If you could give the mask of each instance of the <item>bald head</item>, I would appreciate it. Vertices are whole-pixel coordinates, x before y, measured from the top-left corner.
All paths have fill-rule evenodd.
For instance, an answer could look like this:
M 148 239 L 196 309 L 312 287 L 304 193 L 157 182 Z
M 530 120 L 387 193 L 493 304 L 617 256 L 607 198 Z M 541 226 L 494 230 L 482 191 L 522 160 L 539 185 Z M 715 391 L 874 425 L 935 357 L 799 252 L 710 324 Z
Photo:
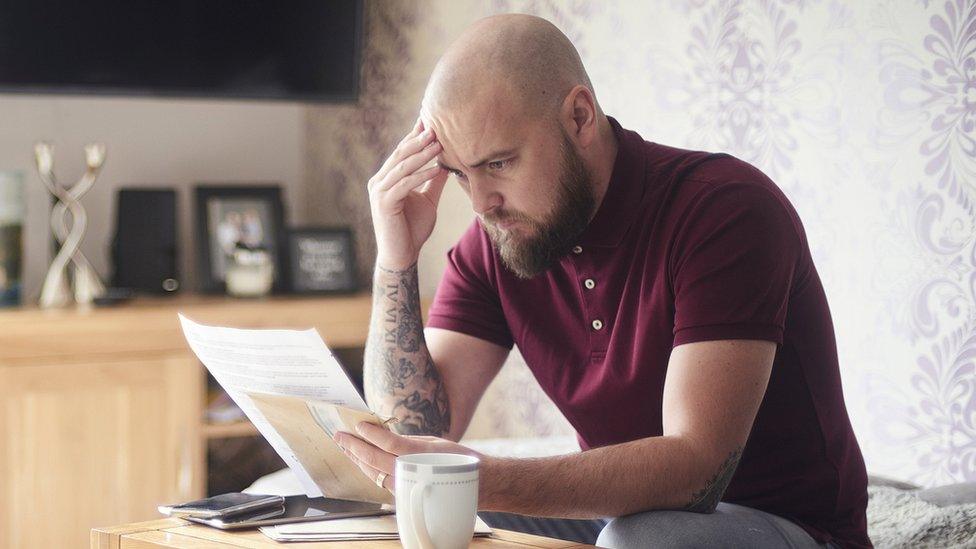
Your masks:
M 437 166 L 452 174 L 469 197 L 480 222 L 508 268 L 519 277 L 530 277 L 541 272 L 567 252 L 587 224 L 606 190 L 616 155 L 616 137 L 607 117 L 601 112 L 578 53 L 567 37 L 548 21 L 527 15 L 504 15 L 482 19 L 470 27 L 448 48 L 434 69 L 423 99 L 420 124 L 435 140 Z
M 472 102 L 489 102 L 502 98 L 538 115 L 554 114 L 565 97 L 576 86 L 581 85 L 592 91 L 592 86 L 578 53 L 568 38 L 553 24 L 541 18 L 523 14 L 509 14 L 485 18 L 470 26 L 446 51 L 434 69 L 425 92 L 423 107 L 426 112 L 455 111 L 470 106 Z

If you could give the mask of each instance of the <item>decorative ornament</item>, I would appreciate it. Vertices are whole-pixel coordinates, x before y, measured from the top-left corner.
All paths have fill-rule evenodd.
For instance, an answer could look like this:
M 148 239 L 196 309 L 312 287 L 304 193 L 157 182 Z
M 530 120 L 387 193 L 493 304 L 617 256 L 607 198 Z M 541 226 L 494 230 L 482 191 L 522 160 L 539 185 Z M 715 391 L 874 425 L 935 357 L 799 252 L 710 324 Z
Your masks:
M 51 212 L 51 228 L 61 247 L 52 262 L 45 279 L 40 299 L 40 306 L 44 308 L 61 307 L 72 303 L 72 293 L 67 274 L 69 263 L 73 266 L 71 281 L 73 288 L 73 301 L 79 304 L 88 304 L 105 292 L 105 288 L 94 269 L 79 248 L 87 226 L 87 214 L 80 202 L 81 197 L 91 189 L 104 163 L 106 152 L 105 144 L 91 143 L 84 146 L 87 169 L 83 176 L 69 188 L 58 183 L 53 172 L 54 164 L 54 146 L 45 142 L 38 142 L 34 148 L 36 165 L 41 179 L 57 200 Z M 67 220 L 70 212 L 70 226 Z

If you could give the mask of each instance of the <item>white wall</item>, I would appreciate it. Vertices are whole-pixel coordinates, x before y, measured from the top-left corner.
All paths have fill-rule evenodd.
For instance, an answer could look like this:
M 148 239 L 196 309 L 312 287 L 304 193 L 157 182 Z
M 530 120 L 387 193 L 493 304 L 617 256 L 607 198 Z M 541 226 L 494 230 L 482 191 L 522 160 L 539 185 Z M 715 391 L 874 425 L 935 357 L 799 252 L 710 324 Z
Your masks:
M 24 301 L 37 298 L 50 257 L 49 198 L 33 166 L 32 143 L 42 139 L 55 143 L 55 170 L 60 180 L 73 182 L 84 172 L 83 144 L 98 140 L 107 144 L 108 155 L 102 174 L 83 202 L 89 214 L 89 229 L 81 247 L 105 281 L 111 274 L 109 246 L 114 230 L 115 189 L 121 186 L 166 186 L 178 189 L 180 266 L 185 287 L 193 282 L 193 231 L 192 186 L 197 182 L 280 182 L 284 189 L 286 216 L 292 223 L 303 222 L 304 105 L 297 103 L 134 98 L 0 95 L 0 170 L 23 170 L 28 205 L 25 244 Z

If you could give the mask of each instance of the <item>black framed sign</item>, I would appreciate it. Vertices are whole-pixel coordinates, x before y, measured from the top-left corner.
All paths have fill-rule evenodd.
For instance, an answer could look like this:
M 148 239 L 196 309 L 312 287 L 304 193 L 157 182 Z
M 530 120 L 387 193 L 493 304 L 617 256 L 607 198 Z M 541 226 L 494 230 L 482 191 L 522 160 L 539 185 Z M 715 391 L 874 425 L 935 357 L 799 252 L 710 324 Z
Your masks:
M 200 289 L 205 292 L 225 292 L 225 278 L 228 266 L 236 249 L 263 250 L 269 253 L 275 268 L 273 291 L 280 292 L 285 288 L 284 264 L 282 260 L 284 219 L 284 212 L 280 185 L 238 186 L 199 184 L 195 189 L 196 208 L 197 256 L 197 267 Z
M 353 243 L 352 232 L 349 228 L 304 227 L 288 229 L 287 234 L 289 285 L 292 291 L 298 293 L 331 293 L 352 292 L 357 289 L 357 270 Z

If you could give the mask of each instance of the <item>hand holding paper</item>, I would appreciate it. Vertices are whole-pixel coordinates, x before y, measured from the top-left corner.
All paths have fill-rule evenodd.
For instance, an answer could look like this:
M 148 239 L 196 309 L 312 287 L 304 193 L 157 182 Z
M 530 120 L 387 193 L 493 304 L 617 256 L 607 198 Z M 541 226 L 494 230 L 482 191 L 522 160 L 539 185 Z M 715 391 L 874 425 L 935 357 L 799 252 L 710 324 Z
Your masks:
M 296 475 L 310 498 L 320 496 L 392 503 L 391 494 L 371 484 L 333 442 L 332 435 L 338 426 L 353 432 L 357 422 L 364 419 L 378 424 L 379 420 L 372 414 L 348 377 L 315 330 L 250 330 L 206 326 L 179 315 L 184 334 L 192 350 Z M 329 457 L 326 462 L 311 461 L 304 453 L 314 446 L 317 458 Z M 321 427 L 305 404 L 306 400 L 322 403 L 315 407 Z M 295 417 L 286 416 L 283 410 L 289 410 Z M 274 400 L 275 396 L 293 399 Z M 254 401 L 259 398 L 264 410 Z M 314 475 L 305 465 L 315 468 Z M 267 418 L 265 412 L 271 413 L 274 418 Z
M 345 456 L 343 451 L 333 439 L 336 432 L 343 431 L 354 432 L 358 422 L 367 422 L 379 426 L 383 423 L 375 414 L 337 406 L 322 401 L 308 401 L 301 398 L 248 392 L 249 397 L 268 422 L 293 451 L 296 458 L 317 485 L 328 497 L 382 503 L 393 503 L 392 494 L 387 490 L 380 488 L 361 473 L 355 463 Z
M 192 350 L 301 481 L 307 495 L 392 504 L 393 472 L 395 456 L 412 453 L 441 452 L 478 455 L 471 450 L 453 442 L 438 438 L 401 436 L 391 432 L 388 425 L 394 418 L 382 419 L 371 412 L 344 371 L 315 330 L 250 330 L 205 326 L 180 315 L 185 336 Z M 374 483 L 380 473 L 385 474 L 384 490 Z

